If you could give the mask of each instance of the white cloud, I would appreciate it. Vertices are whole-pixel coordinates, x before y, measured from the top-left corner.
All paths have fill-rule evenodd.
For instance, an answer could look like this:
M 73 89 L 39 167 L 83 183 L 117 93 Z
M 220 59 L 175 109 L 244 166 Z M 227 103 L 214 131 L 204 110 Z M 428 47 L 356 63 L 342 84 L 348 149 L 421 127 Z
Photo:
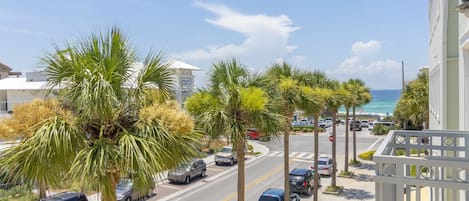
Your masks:
M 213 18 L 205 19 L 205 21 L 215 26 L 243 34 L 246 38 L 239 44 L 225 44 L 214 46 L 207 46 L 203 48 L 181 53 L 170 55 L 174 57 L 189 61 L 216 60 L 230 58 L 234 57 L 240 59 L 245 63 L 251 65 L 264 65 L 272 62 L 277 58 L 284 57 L 298 47 L 288 43 L 289 38 L 291 33 L 300 28 L 292 25 L 291 18 L 285 15 L 271 16 L 261 14 L 249 15 L 238 12 L 224 5 L 207 3 L 198 1 L 196 6 L 211 12 L 216 15 Z
M 381 42 L 375 40 L 371 40 L 367 42 L 360 41 L 356 42 L 352 45 L 351 52 L 352 55 L 363 56 L 371 55 L 375 54 L 380 51 L 381 47 Z
M 391 89 L 400 87 L 401 71 L 401 63 L 398 61 L 390 59 L 370 59 L 369 57 L 378 53 L 381 48 L 381 42 L 371 40 L 367 42 L 355 42 L 352 46 L 351 51 L 351 55 L 341 62 L 338 68 L 327 71 L 327 74 L 336 79 L 344 81 L 350 78 L 358 78 L 363 80 L 369 87 L 376 89 Z

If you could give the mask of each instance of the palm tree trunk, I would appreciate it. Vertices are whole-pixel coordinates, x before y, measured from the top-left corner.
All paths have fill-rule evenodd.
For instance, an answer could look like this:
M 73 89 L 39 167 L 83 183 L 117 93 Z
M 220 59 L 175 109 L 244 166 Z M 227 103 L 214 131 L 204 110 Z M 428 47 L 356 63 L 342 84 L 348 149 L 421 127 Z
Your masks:
M 293 112 L 287 110 L 284 117 L 286 123 L 284 129 L 284 189 L 285 191 L 284 200 L 289 200 L 290 191 L 289 186 L 290 188 L 289 179 L 289 139 L 290 127 L 292 120 Z
M 336 118 L 336 112 L 338 111 L 334 111 L 332 114 L 333 131 L 332 136 L 333 134 L 332 149 L 332 161 L 333 163 L 332 168 L 331 181 L 331 185 L 332 187 L 336 187 L 336 173 L 337 169 L 336 156 L 336 123 L 337 125 Z
M 113 171 L 108 173 L 108 177 L 110 181 L 111 186 L 110 187 L 110 193 L 105 193 L 101 190 L 102 197 L 102 201 L 117 201 L 116 194 L 115 190 L 117 185 L 120 180 L 120 176 L 118 172 L 117 171 Z
M 355 111 L 356 107 L 354 106 L 352 107 L 353 115 L 353 124 L 352 122 L 353 128 L 353 160 L 354 162 L 357 161 L 356 158 L 357 154 L 356 153 L 356 122 L 355 124 L 356 120 L 356 115 Z
M 345 123 L 346 121 L 345 128 L 345 157 L 344 161 L 345 163 L 344 168 L 344 172 L 348 172 L 348 164 L 349 146 L 349 113 L 349 109 L 350 108 L 346 107 L 346 118 Z
M 318 163 L 318 157 L 319 153 L 318 146 L 319 125 L 318 121 L 319 119 L 319 114 L 315 114 L 314 117 L 314 160 L 314 171 L 315 169 L 314 176 L 314 180 L 313 195 L 314 201 L 318 201 L 318 194 L 319 182 Z
M 245 167 L 244 154 L 245 156 L 244 149 L 244 135 L 241 134 L 236 140 L 237 161 L 238 172 L 237 195 L 238 201 L 244 201 L 245 199 L 244 194 L 245 196 Z
M 38 185 L 39 189 L 39 197 L 41 198 L 45 198 L 46 196 L 46 186 L 45 182 L 41 181 L 39 181 L 38 183 L 39 187 Z

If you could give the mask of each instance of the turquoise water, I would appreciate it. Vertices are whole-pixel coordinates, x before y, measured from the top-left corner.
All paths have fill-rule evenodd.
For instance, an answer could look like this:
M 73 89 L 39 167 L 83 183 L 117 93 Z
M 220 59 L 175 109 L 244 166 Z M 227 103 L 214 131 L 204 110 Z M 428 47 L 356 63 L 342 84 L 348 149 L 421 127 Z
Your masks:
M 401 95 L 401 90 L 371 90 L 372 99 L 373 100 L 369 103 L 356 110 L 357 113 L 382 114 L 382 115 L 391 114 L 393 113 L 397 103 Z M 342 108 L 338 110 L 340 113 L 344 113 L 346 109 Z

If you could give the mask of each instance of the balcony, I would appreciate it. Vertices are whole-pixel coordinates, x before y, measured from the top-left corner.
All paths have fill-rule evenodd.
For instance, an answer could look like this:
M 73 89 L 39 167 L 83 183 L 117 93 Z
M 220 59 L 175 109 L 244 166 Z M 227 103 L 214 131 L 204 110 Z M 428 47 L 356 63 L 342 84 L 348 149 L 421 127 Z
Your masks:
M 373 157 L 376 167 L 375 185 L 377 201 L 389 201 L 430 200 L 434 201 L 453 200 L 457 201 L 469 200 L 469 132 L 455 131 L 391 131 L 377 150 Z

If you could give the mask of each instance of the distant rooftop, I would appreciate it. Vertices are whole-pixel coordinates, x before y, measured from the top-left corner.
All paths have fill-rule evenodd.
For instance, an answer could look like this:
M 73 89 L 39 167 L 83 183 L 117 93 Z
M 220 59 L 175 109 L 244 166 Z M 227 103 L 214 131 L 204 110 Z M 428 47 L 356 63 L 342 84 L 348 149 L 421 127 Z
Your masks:
M 183 62 L 178 60 L 172 60 L 169 69 L 179 69 L 196 70 L 201 70 L 201 69 L 197 67 Z

